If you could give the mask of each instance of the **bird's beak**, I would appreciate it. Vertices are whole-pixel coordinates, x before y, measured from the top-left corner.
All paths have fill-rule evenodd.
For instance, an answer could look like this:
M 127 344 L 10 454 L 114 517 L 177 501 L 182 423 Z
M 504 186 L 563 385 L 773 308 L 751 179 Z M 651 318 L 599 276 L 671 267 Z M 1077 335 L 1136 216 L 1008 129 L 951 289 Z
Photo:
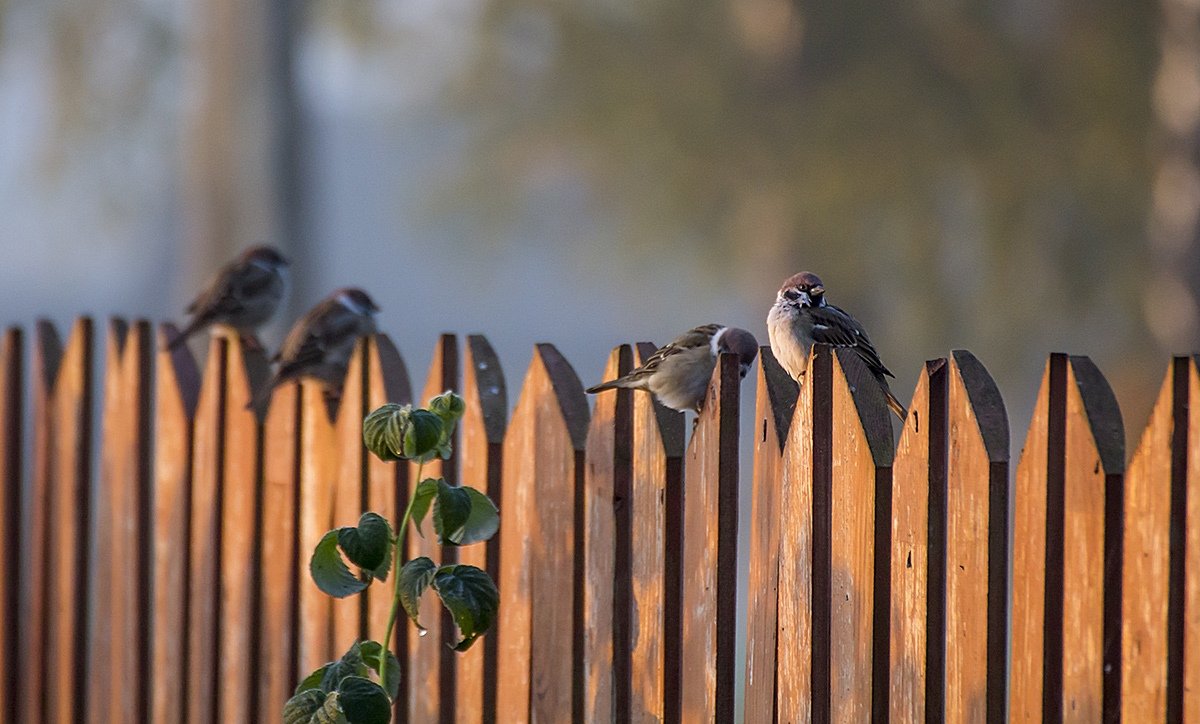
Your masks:
M 818 285 L 811 288 L 811 294 L 815 296 L 819 296 L 824 293 L 824 289 L 822 285 Z
M 811 306 L 811 300 L 809 294 L 805 292 L 799 292 L 799 295 L 797 301 L 798 306 L 806 307 Z

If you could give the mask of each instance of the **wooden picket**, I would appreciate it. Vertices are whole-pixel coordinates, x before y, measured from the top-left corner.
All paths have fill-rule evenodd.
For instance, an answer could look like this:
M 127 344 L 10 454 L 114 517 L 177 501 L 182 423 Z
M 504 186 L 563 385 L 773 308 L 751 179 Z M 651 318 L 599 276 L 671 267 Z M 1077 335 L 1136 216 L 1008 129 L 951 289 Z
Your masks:
M 429 528 L 409 538 L 408 553 L 489 569 L 502 591 L 498 626 L 464 655 L 450 651 L 454 625 L 431 596 L 423 609 L 424 638 L 403 619 L 391 644 L 403 653 L 397 722 L 573 721 L 734 721 L 736 671 L 745 667 L 745 721 L 1189 721 L 1200 717 L 1200 524 L 1200 360 L 1181 356 L 1170 365 L 1152 416 L 1127 466 L 1121 410 L 1100 371 L 1087 358 L 1051 354 L 1015 474 L 1010 478 L 1009 424 L 1000 392 L 981 362 L 965 351 L 925 364 L 897 443 L 878 383 L 853 351 L 817 347 L 799 389 L 764 347 L 757 372 L 751 476 L 746 661 L 736 661 L 739 380 L 737 360 L 721 358 L 688 445 L 684 417 L 637 391 L 598 395 L 593 414 L 571 365 L 550 345 L 537 345 L 510 421 L 506 385 L 495 351 L 481 336 L 440 338 L 420 396 L 413 396 L 403 360 L 387 336 L 361 341 L 336 401 L 315 383 L 286 383 L 259 409 L 247 409 L 269 374 L 265 355 L 235 338 L 213 340 L 201 373 L 187 348 L 168 349 L 174 327 L 108 321 L 100 373 L 90 320 L 82 319 L 63 345 L 52 324 L 39 322 L 28 352 L 17 327 L 0 336 L 0 714 L 5 721 L 275 721 L 300 676 L 340 655 L 356 638 L 380 636 L 391 605 L 386 585 L 335 603 L 316 589 L 306 568 L 318 537 L 371 508 L 397 524 L 416 480 L 414 467 L 378 461 L 361 446 L 361 417 L 385 401 L 422 403 L 446 389 L 462 390 L 468 406 L 450 459 L 422 470 L 487 492 L 501 507 L 502 531 L 487 545 L 441 548 Z M 649 359 L 653 344 L 614 348 L 605 375 L 614 377 Z

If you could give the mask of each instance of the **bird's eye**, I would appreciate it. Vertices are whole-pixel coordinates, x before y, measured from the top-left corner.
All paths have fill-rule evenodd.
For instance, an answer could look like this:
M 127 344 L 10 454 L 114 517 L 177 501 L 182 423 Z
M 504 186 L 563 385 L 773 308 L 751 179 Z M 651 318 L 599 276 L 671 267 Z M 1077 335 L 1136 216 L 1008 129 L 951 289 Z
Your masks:
M 799 298 L 799 292 L 793 289 L 790 289 L 784 292 L 784 297 L 789 300 L 795 300 Z

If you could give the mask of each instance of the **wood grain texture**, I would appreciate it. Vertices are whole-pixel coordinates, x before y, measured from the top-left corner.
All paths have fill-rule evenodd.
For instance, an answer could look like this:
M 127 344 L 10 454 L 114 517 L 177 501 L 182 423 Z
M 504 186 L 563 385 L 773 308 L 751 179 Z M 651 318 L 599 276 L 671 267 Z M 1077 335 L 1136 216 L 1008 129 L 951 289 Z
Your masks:
M 259 583 L 261 640 L 256 683 L 258 688 L 256 721 L 268 722 L 281 720 L 283 707 L 301 677 L 297 666 L 298 578 L 304 574 L 298 545 L 300 432 L 298 425 L 301 415 L 298 385 L 286 384 L 275 389 L 265 414 L 262 436 L 265 453 L 263 458 L 261 575 Z
M 362 438 L 362 422 L 366 414 L 367 398 L 365 353 L 368 342 L 361 338 L 356 344 L 341 387 L 333 431 L 336 459 L 333 463 L 332 496 L 332 528 L 355 526 L 365 509 L 365 476 L 367 452 Z M 366 595 L 360 594 L 332 600 L 333 618 L 332 638 L 335 655 L 339 655 L 364 636 Z M 387 584 L 373 583 L 370 587 L 391 588 Z
M 419 621 L 428 630 L 425 636 L 410 635 L 408 640 L 409 684 L 409 720 L 415 724 L 453 720 L 453 674 L 455 653 L 445 645 L 455 641 L 453 622 L 443 615 L 444 608 L 435 594 L 422 597 Z M 415 406 L 425 406 L 431 398 L 447 390 L 460 390 L 457 337 L 447 334 L 441 336 L 435 346 L 423 391 L 415 402 Z M 425 555 L 440 565 L 453 564 L 457 559 L 456 547 L 438 545 L 431 519 L 423 525 L 424 537 L 411 529 L 408 536 L 409 559 Z M 425 464 L 421 475 L 417 476 L 417 465 L 410 465 L 410 496 L 421 479 L 444 477 L 450 484 L 458 484 L 457 452 L 446 460 L 436 459 Z M 453 449 L 458 450 L 457 431 Z
M 1013 722 L 1032 722 L 1042 720 L 1044 624 L 1045 612 L 1044 599 L 1045 583 L 1047 450 L 1050 388 L 1050 368 L 1047 364 L 1015 476 L 1013 527 L 1012 638 L 1010 713 Z
M 1169 564 L 1170 560 L 1171 455 L 1174 404 L 1173 371 L 1169 369 L 1140 441 L 1130 461 L 1126 479 L 1124 544 L 1121 709 L 1125 721 L 1165 721 L 1167 713 L 1167 633 Z
M 20 598 L 24 579 L 21 564 L 27 546 L 21 534 L 23 505 L 23 483 L 24 345 L 23 330 L 10 326 L 0 339 L 0 546 L 4 547 L 0 555 L 0 673 L 0 718 L 10 721 L 19 721 L 19 694 L 24 674 L 19 643 L 24 619 L 20 610 Z
M 770 721 L 774 719 L 776 692 L 776 642 L 779 587 L 779 555 L 781 516 L 780 500 L 783 464 L 783 451 L 794 412 L 799 388 L 778 363 L 768 347 L 763 346 L 759 352 L 754 424 L 754 456 L 751 489 L 751 526 L 748 582 L 746 687 L 745 696 L 745 720 L 750 721 Z
M 1006 410 L 994 381 L 980 363 L 967 351 L 954 351 L 950 368 L 947 400 L 946 535 L 945 716 L 948 721 L 1005 721 L 1007 626 L 1008 447 L 1009 435 Z
M 1185 565 L 1183 631 L 1182 712 L 1184 721 L 1200 721 L 1200 355 L 1188 358 L 1186 370 L 1188 398 L 1187 404 L 1188 424 L 1186 466 L 1185 539 L 1184 546 Z
M 624 536 L 627 548 L 629 532 L 627 514 L 620 529 L 618 508 L 630 503 L 620 495 L 628 495 L 632 466 L 632 390 L 614 390 L 597 394 L 587 437 L 584 503 L 586 511 L 585 544 L 586 559 L 584 619 L 585 716 L 588 721 L 608 721 L 628 717 L 629 638 L 619 635 L 628 628 L 628 566 L 623 571 L 618 568 L 618 537 Z M 610 353 L 602 375 L 603 380 L 617 379 L 632 370 L 632 351 L 629 345 L 619 345 Z M 624 677 L 625 708 L 622 712 L 617 691 Z M 623 609 L 620 601 L 622 583 L 626 596 Z
M 90 628 L 89 671 L 89 720 L 96 722 L 143 722 L 147 717 L 149 674 L 143 654 L 148 651 L 149 583 L 145 571 L 149 569 L 150 444 L 151 343 L 149 322 L 139 321 L 131 327 L 122 320 L 112 319 L 107 327 L 101 427 L 100 469 L 97 490 L 95 524 L 95 582 L 92 611 L 97 625 Z
M 926 721 L 926 674 L 929 515 L 929 502 L 931 479 L 930 440 L 931 418 L 945 410 L 931 410 L 931 376 L 945 377 L 945 359 L 925 363 L 910 405 L 908 416 L 902 429 L 893 470 L 892 551 L 890 561 L 891 585 L 890 667 L 889 684 L 891 691 L 889 710 L 890 721 L 915 723 Z
M 466 412 L 460 424 L 460 472 L 462 483 L 482 491 L 496 502 L 500 502 L 504 436 L 507 425 L 507 397 L 505 381 L 499 360 L 487 339 L 481 335 L 469 335 L 464 350 L 462 394 L 466 402 Z M 493 630 L 469 650 L 458 656 L 456 720 L 462 724 L 481 724 L 495 720 L 497 635 Z M 459 561 L 485 570 L 497 581 L 499 577 L 499 533 L 491 541 L 463 548 L 459 553 Z
M 92 476 L 91 472 L 93 368 L 93 326 L 90 319 L 82 318 L 75 323 L 63 353 L 54 388 L 54 414 L 50 445 L 52 451 L 50 492 L 47 518 L 49 541 L 46 560 L 48 573 L 46 667 L 46 717 L 55 721 L 79 721 L 85 716 L 89 706 L 87 685 L 88 635 L 87 609 L 91 599 L 91 585 L 89 533 L 91 522 Z
M 154 404 L 154 540 L 151 673 L 152 683 L 150 712 L 152 721 L 183 721 L 187 708 L 189 604 L 189 571 L 193 454 L 193 421 L 199 397 L 200 373 L 190 351 L 184 345 L 169 351 L 166 345 L 179 333 L 171 324 L 160 326 L 156 345 L 157 353 Z
M 629 721 L 634 722 L 654 722 L 678 718 L 679 670 L 681 635 L 668 633 L 677 630 L 681 622 L 680 595 L 682 541 L 681 534 L 684 440 L 684 415 L 656 402 L 651 395 L 633 395 L 633 441 L 629 507 L 630 529 L 631 604 L 630 701 Z M 654 344 L 642 342 L 636 345 L 635 365 L 644 365 L 658 348 Z
M 333 527 L 334 484 L 338 455 L 334 425 L 330 418 L 324 391 L 319 383 L 307 380 L 298 384 L 300 397 L 300 511 L 298 588 L 300 625 L 298 639 L 299 672 L 302 677 L 340 654 L 333 639 L 333 612 L 332 599 L 317 588 L 309 573 L 309 562 L 315 547 L 323 535 Z
M 589 414 L 578 377 L 553 346 L 538 344 L 506 436 L 504 450 L 504 479 L 501 506 L 505 529 L 524 533 L 501 537 L 500 608 L 498 627 L 499 649 L 496 720 L 509 722 L 538 721 L 565 721 L 582 718 L 582 656 L 576 656 L 575 643 L 583 631 L 574 627 L 581 584 L 583 555 L 575 556 L 582 537 L 577 535 L 576 522 L 582 522 L 583 453 Z M 576 571 L 570 588 L 565 583 L 565 571 Z
M 255 721 L 257 716 L 257 657 L 248 659 L 240 652 L 258 652 L 261 648 L 259 590 L 261 551 L 260 526 L 262 503 L 261 424 L 256 413 L 248 407 L 269 376 L 267 360 L 261 351 L 246 347 L 240 338 L 233 337 L 227 344 L 225 407 L 223 418 L 224 451 L 220 505 L 220 606 L 218 632 L 219 721 L 232 723 Z
M 733 355 L 721 355 L 685 456 L 685 473 L 682 617 L 683 635 L 681 693 L 683 721 L 731 721 L 734 714 L 734 646 L 736 631 L 736 549 L 738 490 L 738 411 L 740 387 L 739 367 Z

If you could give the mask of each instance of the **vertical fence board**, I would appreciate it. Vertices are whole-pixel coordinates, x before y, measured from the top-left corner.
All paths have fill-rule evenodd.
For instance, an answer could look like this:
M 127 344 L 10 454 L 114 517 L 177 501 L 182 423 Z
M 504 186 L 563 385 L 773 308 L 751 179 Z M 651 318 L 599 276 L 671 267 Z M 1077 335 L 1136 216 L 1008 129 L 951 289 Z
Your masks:
M 300 473 L 299 613 L 300 621 L 298 647 L 300 676 L 304 676 L 339 655 L 333 640 L 333 600 L 317 588 L 308 572 L 308 564 L 315 546 L 323 535 L 333 527 L 334 481 L 338 459 L 334 426 L 330 418 L 324 391 L 319 383 L 306 380 L 300 384 L 301 408 L 300 432 L 301 438 Z
M 752 500 L 747 621 L 748 619 L 745 706 L 745 721 L 774 721 L 775 713 L 777 660 L 776 655 L 777 612 L 779 592 L 779 564 L 781 493 L 784 448 L 797 400 L 798 386 L 782 369 L 768 347 L 760 347 L 754 422 L 754 457 L 752 479 Z
M 931 388 L 944 387 L 945 360 L 925 362 L 900 437 L 893 472 L 894 505 L 892 523 L 891 585 L 892 589 L 890 640 L 890 683 L 891 693 L 889 715 L 891 721 L 916 723 L 926 720 L 927 603 L 929 568 L 929 509 L 930 485 L 940 482 L 932 479 L 930 430 L 934 427 L 933 416 L 945 414 L 934 399 Z
M 261 645 L 257 681 L 257 722 L 280 721 L 283 707 L 299 680 L 296 651 L 298 596 L 297 591 L 298 577 L 304 574 L 298 547 L 298 517 L 300 436 L 298 425 L 300 414 L 299 390 L 295 384 L 286 384 L 274 389 L 264 420 L 262 435 L 264 448 L 262 494 L 262 540 L 259 591 L 261 606 Z
M 682 576 L 682 508 L 684 440 L 684 415 L 656 402 L 651 395 L 633 395 L 633 461 L 630 497 L 630 553 L 632 601 L 630 722 L 678 721 L 679 673 L 682 643 L 679 626 L 681 622 L 680 591 Z M 657 349 L 654 344 L 644 342 L 637 345 L 636 365 L 644 365 Z
M 734 356 L 721 354 L 686 455 L 685 472 L 683 570 L 683 668 L 681 680 L 682 714 L 685 721 L 731 721 L 734 713 L 734 647 L 736 632 L 736 552 L 738 489 L 738 415 L 740 384 L 739 364 Z
M 90 601 L 89 578 L 91 495 L 93 329 L 90 319 L 84 318 L 76 322 L 64 351 L 54 387 L 54 424 L 50 442 L 53 455 L 47 521 L 49 528 L 47 555 L 49 594 L 47 598 L 47 636 L 46 713 L 48 718 L 58 721 L 78 721 L 87 710 L 86 664 L 88 655 L 87 606 Z
M 1194 354 L 1187 362 L 1188 420 L 1186 471 L 1185 537 L 1183 554 L 1185 559 L 1183 652 L 1184 656 L 1182 713 L 1184 721 L 1200 721 L 1200 356 Z
M 185 345 L 170 351 L 166 346 L 179 332 L 170 324 L 160 327 L 157 343 L 154 426 L 154 546 L 151 673 L 151 721 L 183 721 L 187 710 L 189 566 L 193 456 L 192 423 L 199 397 L 200 375 L 194 359 Z
M 498 358 L 487 340 L 481 335 L 469 335 L 467 340 L 463 370 L 463 394 L 466 404 L 466 412 L 461 422 L 460 471 L 462 482 L 483 492 L 496 502 L 500 502 L 503 443 L 507 419 L 507 398 L 505 382 Z M 470 649 L 458 657 L 456 720 L 462 724 L 479 724 L 495 721 L 497 633 L 492 631 Z M 489 542 L 463 548 L 459 553 L 459 561 L 485 570 L 497 581 L 499 577 L 499 533 Z
M 620 570 L 617 559 L 622 537 L 628 553 L 628 497 L 632 465 L 632 390 L 617 390 L 597 395 L 587 437 L 585 487 L 586 529 L 585 621 L 585 692 L 584 715 L 588 721 L 611 721 L 620 713 L 621 720 L 627 717 L 629 661 L 628 632 L 628 568 Z M 632 367 L 632 354 L 629 345 L 620 345 L 610 353 L 602 378 L 608 380 L 624 376 Z M 617 691 L 623 675 L 625 679 L 625 708 L 621 707 Z
M 948 421 L 944 429 L 948 435 L 946 473 L 946 604 L 945 717 L 952 721 L 1007 722 L 1006 713 L 1007 602 L 1008 534 L 1008 456 L 1009 436 L 1006 410 L 993 379 L 970 352 L 954 351 L 947 398 Z
M 221 722 L 250 722 L 256 720 L 256 683 L 261 645 L 258 588 L 261 542 L 258 536 L 262 502 L 261 424 L 256 411 L 247 408 L 269 374 L 266 358 L 259 351 L 246 347 L 238 337 L 228 341 L 223 423 L 224 449 L 221 495 L 220 550 L 220 604 L 218 636 L 219 718 Z
M 365 475 L 367 452 L 363 443 L 362 426 L 367 400 L 366 375 L 368 371 L 365 358 L 367 341 L 361 338 L 355 345 L 340 391 L 333 434 L 336 459 L 332 463 L 332 528 L 355 526 L 364 511 Z M 367 598 L 361 594 L 332 600 L 333 619 L 332 638 L 335 656 L 339 656 L 362 637 L 365 624 L 363 616 Z M 376 582 L 370 587 L 390 588 L 386 583 Z
M 408 659 L 410 675 L 409 684 L 409 719 L 414 724 L 453 721 L 453 674 L 455 653 L 445 645 L 454 641 L 453 622 L 443 615 L 443 608 L 436 596 L 424 596 L 421 601 L 420 620 L 427 630 L 424 636 L 409 636 Z M 432 358 L 425 385 L 415 404 L 423 407 L 433 397 L 447 390 L 459 389 L 458 348 L 456 335 L 444 334 L 439 339 Z M 439 547 L 432 523 L 426 522 L 423 537 L 413 530 L 408 533 L 408 552 L 410 559 L 425 555 L 440 565 L 453 564 L 457 558 L 454 546 Z M 458 485 L 457 454 L 446 460 L 435 459 L 425 464 L 421 473 L 417 475 L 417 465 L 412 465 L 409 496 L 422 479 L 443 477 L 452 485 Z M 457 432 L 453 447 L 457 450 Z
M 1046 492 L 1048 428 L 1050 388 L 1050 368 L 1047 364 L 1015 476 L 1013 535 L 1012 634 L 1010 713 L 1014 721 L 1036 721 L 1042 719 L 1043 677 L 1045 561 L 1046 539 Z
M 0 673 L 0 718 L 10 721 L 19 721 L 19 695 L 25 668 L 19 642 L 24 619 L 20 611 L 20 597 L 24 579 L 20 564 L 27 545 L 21 534 L 23 498 L 22 452 L 23 396 L 23 331 L 11 326 L 6 330 L 0 343 L 0 546 L 4 546 L 0 554 Z
M 147 719 L 148 669 L 143 669 L 144 651 L 148 651 L 148 579 L 144 572 L 150 567 L 148 541 L 151 344 L 149 322 L 140 321 L 129 327 L 121 320 L 110 320 L 106 343 L 106 366 L 103 396 L 101 462 L 96 514 L 94 600 L 89 667 L 90 722 L 133 722 Z
M 369 390 L 368 409 L 373 410 L 390 401 L 403 404 L 413 402 L 407 369 L 397 349 L 386 335 L 378 334 L 372 337 L 368 346 L 367 386 Z M 405 465 L 383 461 L 367 453 L 366 503 L 368 508 L 389 520 L 394 530 L 398 528 L 402 512 L 407 503 L 408 469 Z M 365 592 L 369 633 L 378 640 L 382 640 L 391 606 L 392 586 L 376 583 Z M 396 624 L 391 645 L 393 651 L 401 652 L 406 650 L 411 627 L 403 619 Z M 394 720 L 402 724 L 407 721 L 407 709 L 399 699 L 395 705 Z M 407 667 L 401 666 L 399 691 L 407 691 L 409 674 Z M 360 431 L 357 445 L 362 446 L 360 421 Z
M 582 489 L 583 457 L 589 413 L 582 388 L 575 373 L 552 345 L 538 344 L 504 443 L 504 478 L 501 508 L 506 530 L 517 532 L 501 537 L 500 603 L 497 715 L 499 722 L 581 720 L 583 678 L 581 648 L 582 628 L 575 626 L 582 603 Z M 566 570 L 574 571 L 571 587 L 563 582 Z

